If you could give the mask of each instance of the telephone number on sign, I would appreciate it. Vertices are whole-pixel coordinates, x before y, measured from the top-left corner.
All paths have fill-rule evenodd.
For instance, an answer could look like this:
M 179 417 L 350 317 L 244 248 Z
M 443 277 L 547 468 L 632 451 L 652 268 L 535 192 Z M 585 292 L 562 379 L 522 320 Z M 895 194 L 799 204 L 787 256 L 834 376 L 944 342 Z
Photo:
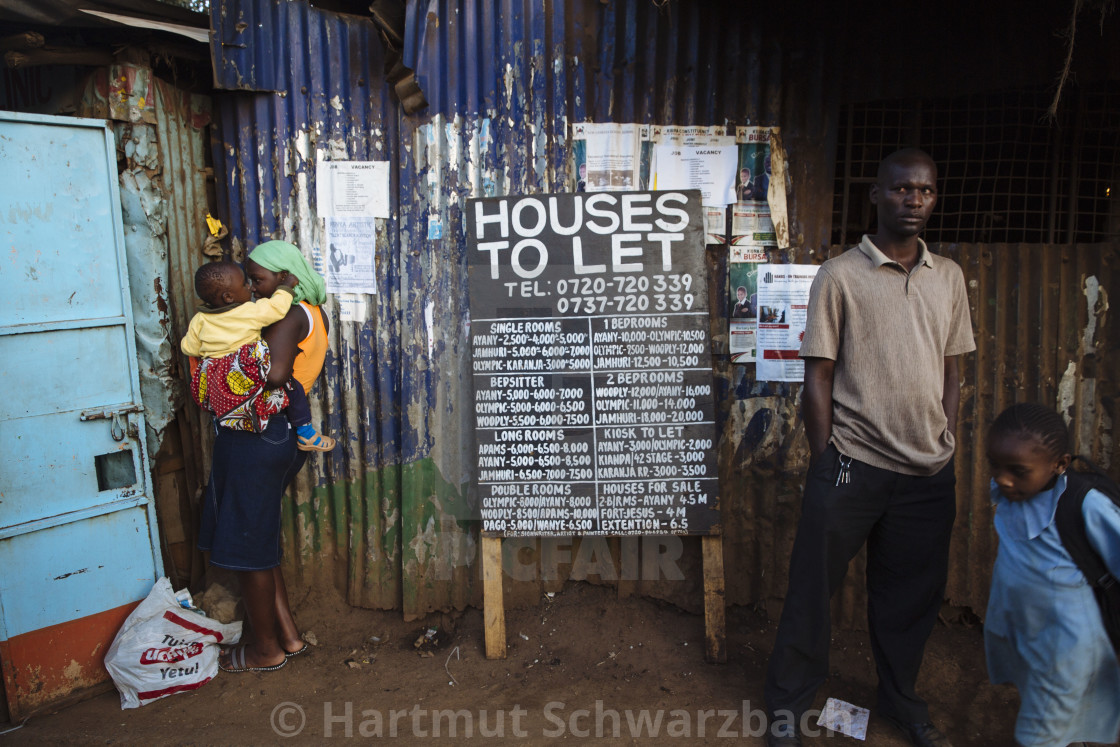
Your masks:
M 600 276 L 569 279 L 560 279 L 556 281 L 556 291 L 562 295 L 568 294 L 585 296 L 592 295 L 601 295 L 608 292 L 623 294 L 645 293 L 651 290 L 657 293 L 670 293 L 690 291 L 694 280 L 690 274 L 656 274 L 651 277 L 643 275 L 618 275 L 610 279 Z
M 556 300 L 556 310 L 562 314 L 583 314 L 626 313 L 645 312 L 651 310 L 661 312 L 670 311 L 674 312 L 689 311 L 694 308 L 696 297 L 691 293 L 670 293 L 664 294 L 638 295 L 634 294 L 608 296 L 604 295 L 590 296 L 562 296 Z

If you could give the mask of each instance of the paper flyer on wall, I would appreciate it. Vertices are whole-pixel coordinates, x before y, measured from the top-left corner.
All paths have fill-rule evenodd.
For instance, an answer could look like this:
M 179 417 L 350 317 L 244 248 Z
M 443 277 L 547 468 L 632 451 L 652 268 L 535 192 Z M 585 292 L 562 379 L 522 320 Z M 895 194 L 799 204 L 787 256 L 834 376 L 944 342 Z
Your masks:
M 763 203 L 753 202 L 738 202 L 731 206 L 732 212 L 732 244 L 737 245 L 766 247 L 777 247 L 777 241 L 769 206 Z
M 735 202 L 735 179 L 737 159 L 737 147 L 732 136 L 711 136 L 676 138 L 668 137 L 662 132 L 662 139 L 654 142 L 651 170 L 651 188 L 655 190 L 673 190 L 696 189 L 701 190 L 703 206 L 708 207 L 722 207 Z
M 652 125 L 651 129 L 650 138 L 655 143 L 667 142 L 673 140 L 679 141 L 688 140 L 693 140 L 695 144 L 706 142 L 697 139 L 712 137 L 726 137 L 726 128 L 722 125 L 714 125 L 704 126 Z
M 758 268 L 758 326 L 756 379 L 760 381 L 804 381 L 804 363 L 799 357 L 800 344 L 804 334 L 810 287 L 819 267 L 819 265 L 761 264 Z
M 326 290 L 330 293 L 356 293 L 377 294 L 377 285 L 375 273 L 376 261 L 376 226 L 374 218 L 328 218 L 324 219 L 322 246 L 317 269 L 323 274 L 326 284 Z
M 650 155 L 650 126 L 637 124 L 597 123 L 578 123 L 573 125 L 572 136 L 577 192 L 620 191 L 644 190 L 648 188 Z
M 729 325 L 730 358 L 733 363 L 745 364 L 755 362 L 757 354 L 757 328 L 755 323 L 746 323 L 732 321 Z
M 328 161 L 321 158 L 317 161 L 316 178 L 316 210 L 319 217 L 390 218 L 389 179 L 389 161 Z
M 734 262 L 729 265 L 729 351 L 732 362 L 739 363 L 753 362 L 756 358 L 756 333 L 758 302 L 758 263 Z
M 335 299 L 339 315 L 339 321 L 346 322 L 363 323 L 368 316 L 368 306 L 365 297 L 359 294 L 340 294 Z
M 752 263 L 766 263 L 769 259 L 766 247 L 754 245 L 739 245 L 729 247 L 729 263 L 736 263 L 747 262 Z
M 727 208 L 723 206 L 708 206 L 703 208 L 705 220 L 705 244 L 710 245 L 724 245 L 728 244 L 727 221 Z
M 777 128 L 767 127 L 737 127 L 736 131 L 737 155 L 738 162 L 735 180 L 736 203 L 732 210 L 732 245 L 751 244 L 776 247 L 777 243 L 769 206 L 769 194 L 772 169 L 770 133 L 777 132 Z

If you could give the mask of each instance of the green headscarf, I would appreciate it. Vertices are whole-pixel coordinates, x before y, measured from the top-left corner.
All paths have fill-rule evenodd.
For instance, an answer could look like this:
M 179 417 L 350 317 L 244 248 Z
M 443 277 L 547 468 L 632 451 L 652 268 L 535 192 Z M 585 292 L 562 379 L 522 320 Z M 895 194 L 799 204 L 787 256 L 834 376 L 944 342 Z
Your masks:
M 275 272 L 286 271 L 296 276 L 299 282 L 294 291 L 294 304 L 304 300 L 317 307 L 326 301 L 325 281 L 314 269 L 298 248 L 294 245 L 285 241 L 273 240 L 259 245 L 250 252 L 249 259 L 266 269 Z

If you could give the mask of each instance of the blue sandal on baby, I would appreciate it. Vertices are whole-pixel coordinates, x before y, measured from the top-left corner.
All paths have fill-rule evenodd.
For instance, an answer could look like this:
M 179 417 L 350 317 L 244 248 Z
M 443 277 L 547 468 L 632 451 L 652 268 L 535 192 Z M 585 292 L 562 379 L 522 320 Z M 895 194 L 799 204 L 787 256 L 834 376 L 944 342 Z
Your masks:
M 334 449 L 336 445 L 336 440 L 328 436 L 316 433 L 309 437 L 301 436 L 297 436 L 297 449 L 304 451 L 328 452 Z

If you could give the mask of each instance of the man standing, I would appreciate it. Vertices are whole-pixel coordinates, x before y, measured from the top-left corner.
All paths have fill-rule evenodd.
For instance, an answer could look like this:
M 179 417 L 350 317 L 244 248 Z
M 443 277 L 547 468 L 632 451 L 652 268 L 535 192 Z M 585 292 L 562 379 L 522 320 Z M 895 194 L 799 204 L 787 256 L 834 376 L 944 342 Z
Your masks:
M 822 264 L 811 289 L 806 330 L 800 352 L 806 363 L 802 410 L 811 456 L 799 525 L 791 558 L 788 590 L 767 675 L 765 694 L 771 720 L 766 742 L 773 747 L 800 746 L 799 725 L 827 674 L 830 637 L 830 597 L 841 585 L 851 558 L 867 544 L 868 621 L 879 681 L 876 711 L 919 746 L 948 747 L 949 741 L 930 721 L 928 706 L 914 691 L 923 651 L 942 603 L 947 574 L 949 541 L 955 516 L 954 437 L 960 394 L 957 356 L 975 350 L 962 271 L 953 261 L 930 254 L 920 236 L 935 206 L 937 169 L 928 153 L 904 148 L 883 160 L 869 195 L 878 215 L 878 230 L 854 248 Z

